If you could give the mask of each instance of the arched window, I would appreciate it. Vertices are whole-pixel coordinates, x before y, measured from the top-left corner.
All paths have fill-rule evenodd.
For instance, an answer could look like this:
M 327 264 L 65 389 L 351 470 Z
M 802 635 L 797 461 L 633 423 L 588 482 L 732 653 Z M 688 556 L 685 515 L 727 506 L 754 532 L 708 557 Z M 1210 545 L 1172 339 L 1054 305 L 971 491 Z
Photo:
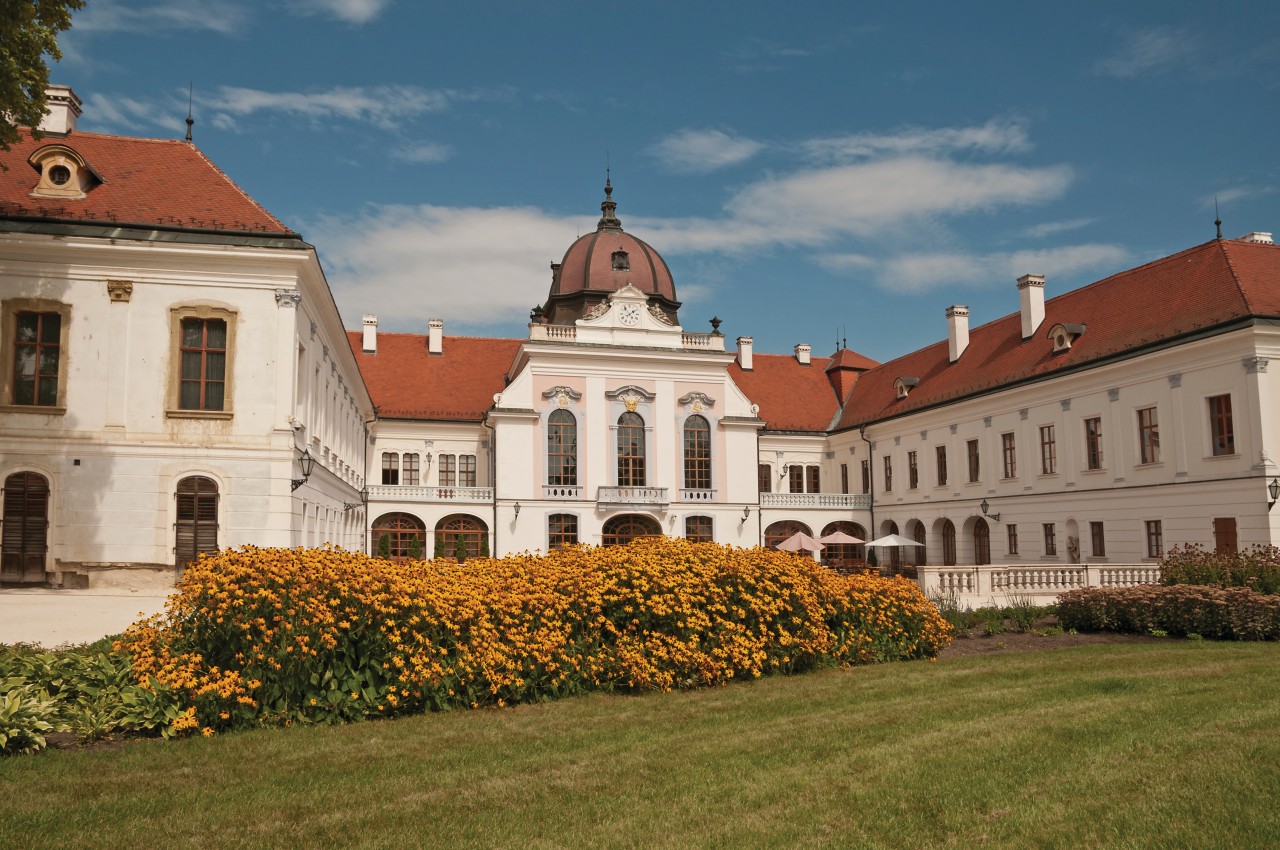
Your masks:
M 639 537 L 653 537 L 662 535 L 661 527 L 657 521 L 651 517 L 642 515 L 622 515 L 611 518 L 605 522 L 602 531 L 602 545 L 607 546 L 623 545 Z
M 627 410 L 618 418 L 617 441 L 618 486 L 646 486 L 646 466 L 645 427 L 644 420 L 636 413 Z
M 865 561 L 865 546 L 861 544 L 827 543 L 822 553 L 823 561 L 829 564 L 838 567 Z M 859 524 L 846 521 L 838 521 L 830 523 L 823 528 L 822 537 L 826 537 L 837 532 L 841 532 L 850 536 L 864 541 L 868 539 L 865 531 Z
M 990 533 L 988 525 L 984 519 L 978 518 L 975 522 L 973 531 L 975 550 L 975 565 L 984 565 L 991 563 L 990 548 Z
M 924 565 L 926 558 L 926 534 L 924 524 L 918 520 L 915 520 L 911 535 L 912 539 L 921 545 L 917 547 L 912 547 L 913 551 L 911 560 L 914 565 Z
M 424 556 L 425 524 L 415 516 L 404 513 L 390 513 L 379 516 L 374 522 L 372 528 L 372 539 L 375 556 L 400 561 L 408 559 L 419 559 Z
M 799 532 L 812 536 L 810 527 L 798 521 L 788 520 L 782 520 L 770 524 L 765 530 L 765 548 L 776 548 L 778 544 Z
M 435 528 L 436 547 L 435 552 L 436 556 L 455 557 L 461 562 L 474 557 L 487 557 L 489 553 L 487 542 L 487 528 L 481 520 L 469 515 L 455 514 L 446 517 L 439 521 Z
M 955 527 L 952 521 L 948 519 L 943 522 L 942 531 L 943 559 L 943 564 L 949 566 L 957 565 L 956 534 Z
M 902 562 L 902 547 L 898 546 L 888 547 L 889 564 L 892 570 L 896 572 L 900 569 Z M 895 521 L 891 521 L 887 524 L 886 531 L 886 535 L 899 535 L 899 528 Z
M 578 535 L 578 521 L 577 516 L 570 514 L 551 514 L 548 519 L 548 549 L 554 549 L 577 544 L 579 540 Z
M 558 486 L 572 486 L 577 484 L 577 445 L 576 420 L 573 414 L 566 410 L 559 409 L 552 412 L 548 418 L 547 484 Z
M 0 538 L 0 580 L 7 582 L 44 584 L 46 578 L 45 569 L 47 541 L 49 490 L 48 481 L 41 475 L 29 471 L 9 475 L 4 481 L 2 538 Z
M 684 431 L 684 469 L 685 489 L 711 490 L 711 431 L 707 419 L 700 415 L 693 415 L 686 420 Z
M 216 554 L 218 550 L 218 488 L 216 482 L 205 476 L 190 476 L 179 481 L 176 488 L 176 521 L 175 564 L 180 567 L 196 561 L 200 554 Z

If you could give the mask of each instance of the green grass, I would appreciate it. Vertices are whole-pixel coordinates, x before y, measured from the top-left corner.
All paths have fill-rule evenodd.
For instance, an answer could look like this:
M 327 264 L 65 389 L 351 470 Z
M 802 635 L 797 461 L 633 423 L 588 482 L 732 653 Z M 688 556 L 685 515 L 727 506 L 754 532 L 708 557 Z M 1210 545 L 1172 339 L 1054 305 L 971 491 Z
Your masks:
M 597 696 L 513 709 L 442 714 L 335 728 L 303 728 L 0 760 L 0 846 L 24 847 L 759 847 L 1260 848 L 1280 845 L 1280 647 L 1273 644 L 1229 644 L 1168 641 L 879 666 L 763 680 L 713 690 L 638 697 Z

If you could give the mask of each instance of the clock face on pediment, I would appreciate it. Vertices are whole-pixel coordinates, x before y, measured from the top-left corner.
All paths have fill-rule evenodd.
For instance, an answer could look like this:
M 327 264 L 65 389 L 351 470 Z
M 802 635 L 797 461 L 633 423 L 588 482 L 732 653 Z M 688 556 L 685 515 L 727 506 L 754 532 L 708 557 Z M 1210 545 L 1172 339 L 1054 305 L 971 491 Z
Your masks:
M 641 309 L 638 304 L 630 303 L 626 303 L 619 306 L 619 320 L 622 324 L 630 327 L 638 324 L 641 317 Z

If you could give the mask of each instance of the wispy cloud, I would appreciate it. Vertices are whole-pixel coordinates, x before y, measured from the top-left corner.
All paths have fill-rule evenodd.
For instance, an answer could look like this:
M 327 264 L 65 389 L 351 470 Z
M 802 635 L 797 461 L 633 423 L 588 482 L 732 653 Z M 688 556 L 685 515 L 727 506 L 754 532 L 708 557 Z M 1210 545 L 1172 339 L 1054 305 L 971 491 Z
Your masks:
M 326 15 L 351 24 L 362 25 L 375 18 L 390 5 L 390 0 L 289 0 L 289 8 L 300 14 L 309 15 Z
M 1156 76 L 1175 70 L 1197 53 L 1197 42 L 1189 35 L 1181 31 L 1162 27 L 1145 29 L 1129 35 L 1124 46 L 1110 56 L 1097 62 L 1093 69 L 1097 75 L 1127 79 Z
M 421 142 L 401 146 L 392 150 L 392 156 L 402 161 L 417 164 L 435 164 L 443 162 L 451 158 L 453 151 L 448 145 L 432 142 Z
M 365 122 L 384 128 L 395 126 L 399 119 L 443 110 L 461 96 L 456 93 L 407 85 L 389 85 L 370 87 L 336 87 L 325 91 L 309 92 L 276 92 L 240 87 L 221 86 L 214 95 L 205 99 L 205 105 L 219 112 L 239 118 L 262 112 L 288 114 L 314 119 L 337 119 Z
M 650 148 L 650 153 L 657 158 L 673 171 L 703 173 L 734 165 L 748 160 L 765 147 L 762 143 L 716 129 L 704 130 L 684 129 L 671 134 L 660 140 Z
M 1261 185 L 1255 186 L 1238 186 L 1222 189 L 1210 195 L 1204 196 L 1201 200 L 1201 207 L 1207 210 L 1221 207 L 1248 198 L 1268 195 L 1277 192 L 1277 186 Z
M 1092 243 L 1039 250 L 992 253 L 970 253 L 960 252 L 899 254 L 861 267 L 870 268 L 878 285 L 890 291 L 921 292 L 943 287 L 966 286 L 1010 286 L 1021 274 L 1032 273 L 1045 274 L 1051 281 L 1054 276 L 1069 277 L 1080 273 L 1118 267 L 1130 258 L 1129 252 L 1118 245 Z M 846 272 L 858 267 L 849 265 L 841 255 L 822 259 L 823 266 L 834 272 Z
M 245 5 L 224 0 L 171 0 L 161 3 L 122 3 L 115 0 L 92 0 L 74 19 L 72 32 L 78 34 L 125 32 L 154 33 L 167 30 L 210 31 L 228 35 L 241 31 L 249 22 L 251 14 Z
M 979 126 L 934 129 L 911 127 L 888 133 L 863 133 L 813 139 L 803 142 L 799 147 L 808 156 L 818 162 L 850 162 L 888 154 L 937 154 L 970 151 L 988 154 L 1023 153 L 1031 148 L 1026 121 L 1019 118 L 992 119 Z
M 1054 235 L 1079 229 L 1094 223 L 1097 219 L 1091 217 L 1052 222 L 1047 222 L 1027 227 L 1021 231 L 1021 235 L 1027 238 L 1039 239 Z

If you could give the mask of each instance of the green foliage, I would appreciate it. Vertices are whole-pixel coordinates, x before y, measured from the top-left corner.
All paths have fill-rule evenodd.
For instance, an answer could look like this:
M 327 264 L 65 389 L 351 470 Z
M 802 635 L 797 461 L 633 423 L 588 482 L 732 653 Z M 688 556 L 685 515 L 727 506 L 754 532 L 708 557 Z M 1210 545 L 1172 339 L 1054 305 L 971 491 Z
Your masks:
M 466 560 L 467 554 L 467 549 L 465 539 L 460 533 L 456 539 L 454 552 L 454 556 L 460 563 Z
M 33 128 L 33 136 L 40 137 L 34 129 L 38 127 L 45 114 L 49 71 L 45 58 L 62 59 L 57 40 L 58 34 L 71 27 L 71 11 L 82 8 L 85 0 L 7 0 L 0 10 L 0 115 L 7 115 L 9 120 L 0 120 L 0 150 L 8 150 L 20 137 L 15 125 Z
M 55 714 L 55 701 L 45 692 L 20 677 L 0 677 L 0 755 L 21 754 L 37 752 L 46 746 L 45 733 L 57 730 L 55 725 L 49 718 Z
M 487 533 L 483 533 L 480 538 L 479 549 L 479 557 L 484 558 L 488 558 L 490 554 L 489 542 Z
M 446 557 L 446 549 L 443 535 L 437 531 L 434 536 L 434 557 L 438 559 Z
M 1249 550 L 1230 553 L 1210 552 L 1196 545 L 1177 547 L 1167 552 L 1161 563 L 1161 583 L 1165 585 L 1202 585 L 1220 587 L 1246 587 L 1263 594 L 1280 594 L 1280 548 L 1273 546 L 1256 546 Z
M 410 537 L 408 549 L 410 558 L 417 560 L 421 558 L 422 554 L 422 543 L 420 538 L 416 533 Z
M 1058 602 L 1059 619 L 1064 627 L 1081 631 L 1110 631 L 1126 633 L 1148 634 L 1159 631 L 1172 635 L 1189 637 L 1193 634 L 1220 640 L 1280 640 L 1280 596 L 1260 594 L 1246 587 L 1223 588 L 1184 584 L 1170 586 L 1144 585 L 1122 588 L 1082 588 L 1060 595 Z
M 389 559 L 391 555 L 390 540 L 389 534 L 384 533 L 379 536 L 377 546 L 377 557 L 384 559 Z

